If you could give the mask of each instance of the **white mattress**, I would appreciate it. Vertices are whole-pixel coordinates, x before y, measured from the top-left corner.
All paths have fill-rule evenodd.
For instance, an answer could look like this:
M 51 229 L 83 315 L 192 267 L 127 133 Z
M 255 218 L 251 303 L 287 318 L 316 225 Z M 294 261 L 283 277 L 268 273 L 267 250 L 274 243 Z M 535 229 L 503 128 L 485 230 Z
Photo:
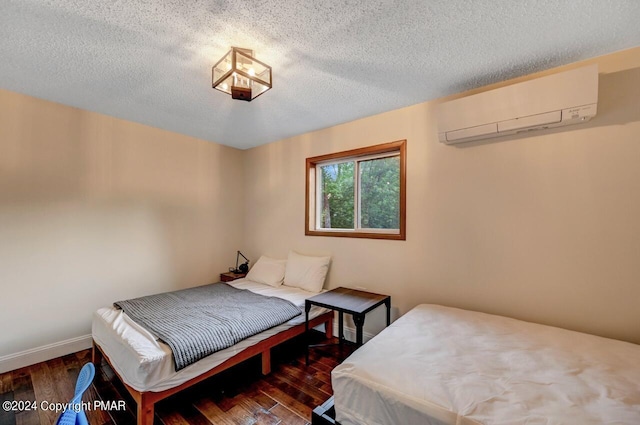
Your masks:
M 419 305 L 364 345 L 332 372 L 336 418 L 342 425 L 367 424 L 458 424 L 640 424 L 640 345 L 633 344 L 492 315 L 433 305 Z
M 179 385 L 215 367 L 246 348 L 305 321 L 304 300 L 316 294 L 296 288 L 281 286 L 277 288 L 243 279 L 228 283 L 240 289 L 247 289 L 266 296 L 274 296 L 289 300 L 301 309 L 302 314 L 285 323 L 250 337 L 229 348 L 217 352 L 183 369 L 176 373 L 170 348 L 120 310 L 112 307 L 99 309 L 94 314 L 92 325 L 92 337 L 107 355 L 113 367 L 125 383 L 139 391 L 162 391 Z M 310 313 L 310 319 L 318 316 L 328 310 L 312 306 Z

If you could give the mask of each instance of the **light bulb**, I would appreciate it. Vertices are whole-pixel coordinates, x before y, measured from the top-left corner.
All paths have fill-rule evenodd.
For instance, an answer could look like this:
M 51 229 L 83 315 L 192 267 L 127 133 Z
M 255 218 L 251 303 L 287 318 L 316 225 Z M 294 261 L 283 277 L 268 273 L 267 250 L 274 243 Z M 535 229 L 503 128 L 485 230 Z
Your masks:
M 248 71 L 248 74 L 251 76 L 255 76 L 255 70 L 252 68 L 251 67 Z

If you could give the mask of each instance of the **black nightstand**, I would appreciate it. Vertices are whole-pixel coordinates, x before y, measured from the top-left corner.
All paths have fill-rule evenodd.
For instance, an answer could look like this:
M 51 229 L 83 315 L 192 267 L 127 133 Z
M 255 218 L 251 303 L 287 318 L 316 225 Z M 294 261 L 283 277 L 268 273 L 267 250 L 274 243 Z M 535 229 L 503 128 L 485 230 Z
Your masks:
M 383 295 L 349 288 L 340 287 L 314 296 L 305 301 L 305 332 L 308 336 L 309 311 L 313 305 L 330 309 L 339 312 L 339 344 L 342 345 L 344 338 L 344 331 L 343 327 L 344 323 L 343 313 L 352 314 L 356 327 L 356 346 L 359 347 L 363 344 L 363 327 L 366 313 L 385 303 L 387 309 L 386 322 L 387 326 L 390 326 L 391 297 L 387 295 Z M 306 363 L 308 366 L 309 356 L 309 346 L 307 343 L 306 354 Z

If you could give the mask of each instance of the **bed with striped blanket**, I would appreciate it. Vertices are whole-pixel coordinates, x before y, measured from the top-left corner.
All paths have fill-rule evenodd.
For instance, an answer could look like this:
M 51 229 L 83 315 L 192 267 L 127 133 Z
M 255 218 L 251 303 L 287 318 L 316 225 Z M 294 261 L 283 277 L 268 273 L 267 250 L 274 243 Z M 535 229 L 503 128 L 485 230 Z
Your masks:
M 168 345 L 172 349 L 176 372 L 215 352 L 231 346 L 251 336 L 288 321 L 302 312 L 290 301 L 280 298 L 262 295 L 220 282 L 203 286 L 116 302 L 114 306 L 121 309 L 133 320 L 151 332 Z
M 250 294 L 245 302 L 237 301 L 235 293 L 250 292 L 292 303 L 296 307 L 295 317 L 281 324 L 273 326 L 205 357 L 181 369 L 176 371 L 176 359 L 171 347 L 164 340 L 170 338 L 161 330 L 147 328 L 134 319 L 124 310 L 113 306 L 99 309 L 94 313 L 92 325 L 92 337 L 94 342 L 93 361 L 97 368 L 104 367 L 103 358 L 137 403 L 137 425 L 153 425 L 155 403 L 192 386 L 229 368 L 255 356 L 260 356 L 263 375 L 270 373 L 272 348 L 305 332 L 305 316 L 300 312 L 304 311 L 305 300 L 315 294 L 301 289 L 283 285 L 276 287 L 246 279 L 240 279 L 224 285 L 219 283 L 193 289 L 190 298 L 196 303 L 202 303 L 200 291 L 207 291 L 209 287 L 216 287 L 226 294 L 222 298 L 227 309 L 263 310 L 262 315 L 271 319 L 279 314 L 264 306 Z M 162 319 L 168 322 L 175 320 L 189 321 L 188 316 L 198 315 L 186 306 L 181 309 L 165 304 L 185 295 L 181 290 L 164 295 L 160 298 L 151 298 L 153 302 L 163 305 L 162 309 L 170 312 L 175 317 Z M 314 306 L 309 314 L 309 328 L 324 325 L 327 337 L 332 336 L 333 312 Z M 212 308 L 209 313 L 211 321 L 207 324 L 199 318 L 191 322 L 208 332 L 222 332 L 208 330 L 216 321 L 226 325 L 217 308 Z M 243 321 L 242 327 L 253 319 L 238 310 L 233 313 Z M 155 312 L 144 319 L 155 324 Z M 239 330 L 242 337 L 251 331 Z M 127 309 L 125 302 L 117 302 Z M 247 291 L 235 292 L 234 288 Z M 141 313 L 130 311 L 133 316 Z M 133 310 L 142 308 L 137 305 Z

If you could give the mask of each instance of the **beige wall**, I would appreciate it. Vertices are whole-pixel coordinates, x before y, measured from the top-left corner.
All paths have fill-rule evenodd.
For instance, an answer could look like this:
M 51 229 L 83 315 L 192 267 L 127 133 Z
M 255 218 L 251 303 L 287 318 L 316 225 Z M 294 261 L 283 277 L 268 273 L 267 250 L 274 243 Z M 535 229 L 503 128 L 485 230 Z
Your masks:
M 92 311 L 120 299 L 211 282 L 235 260 L 235 251 L 242 239 L 243 188 L 242 151 L 125 121 L 0 90 L 0 325 L 0 356 L 89 334 Z
M 640 47 L 564 68 L 599 62 L 600 79 L 598 115 L 587 124 L 488 142 L 462 148 L 438 144 L 433 112 L 435 102 L 427 102 L 248 150 L 245 157 L 245 244 L 252 259 L 263 253 L 285 259 L 289 248 L 311 254 L 332 253 L 333 259 L 327 287 L 357 286 L 392 295 L 393 304 L 401 314 L 419 303 L 437 303 L 510 316 L 640 343 L 640 134 Z M 407 241 L 393 241 L 304 236 L 304 174 L 306 157 L 398 140 L 408 139 Z M 378 311 L 364 327 L 375 333 L 381 326 L 381 315 Z
M 326 287 L 351 286 L 392 294 L 396 316 L 419 303 L 430 302 L 485 311 L 640 342 L 640 156 L 640 48 L 588 61 L 601 65 L 599 113 L 589 124 L 457 148 L 437 143 L 432 101 L 285 140 L 244 152 L 184 136 L 0 90 L 0 324 L 0 357 L 90 333 L 91 312 L 116 300 L 210 282 L 233 262 L 234 251 L 240 247 L 254 262 L 261 253 L 285 258 L 289 249 L 312 254 L 332 253 L 333 261 Z M 304 161 L 306 157 L 407 138 L 408 142 L 407 241 L 368 240 L 304 236 Z M 376 332 L 382 325 L 384 315 L 377 312 L 367 318 L 366 330 Z

